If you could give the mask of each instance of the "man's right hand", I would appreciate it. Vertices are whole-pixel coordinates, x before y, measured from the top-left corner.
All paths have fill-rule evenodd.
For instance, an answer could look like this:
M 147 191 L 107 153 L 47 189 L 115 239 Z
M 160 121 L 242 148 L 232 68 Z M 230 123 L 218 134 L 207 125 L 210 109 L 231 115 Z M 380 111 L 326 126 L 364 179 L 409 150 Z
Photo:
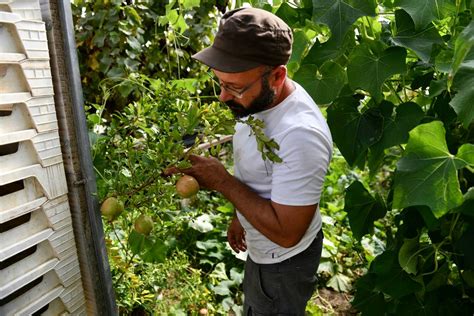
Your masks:
M 234 216 L 229 226 L 227 233 L 227 238 L 230 245 L 233 250 L 238 253 L 239 253 L 239 251 L 245 252 L 247 248 L 245 240 L 245 231 L 237 217 L 238 216 Z

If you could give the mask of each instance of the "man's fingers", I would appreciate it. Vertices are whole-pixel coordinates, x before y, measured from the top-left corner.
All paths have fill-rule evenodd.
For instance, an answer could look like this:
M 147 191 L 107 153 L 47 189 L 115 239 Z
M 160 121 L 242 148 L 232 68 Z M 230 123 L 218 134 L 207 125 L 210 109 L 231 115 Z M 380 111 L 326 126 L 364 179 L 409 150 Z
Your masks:
M 163 171 L 163 175 L 166 176 L 170 176 L 174 174 L 182 172 L 176 167 L 174 166 L 172 167 L 167 168 Z

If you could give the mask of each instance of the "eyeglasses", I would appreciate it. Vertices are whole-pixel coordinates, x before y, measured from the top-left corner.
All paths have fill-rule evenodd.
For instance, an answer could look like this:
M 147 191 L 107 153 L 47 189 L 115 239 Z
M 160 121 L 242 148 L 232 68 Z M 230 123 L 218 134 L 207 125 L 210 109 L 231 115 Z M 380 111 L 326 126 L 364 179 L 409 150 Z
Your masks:
M 215 76 L 212 72 L 208 72 L 208 74 L 211 78 L 220 88 L 224 90 L 231 95 L 237 98 L 241 99 L 246 91 L 247 91 L 256 83 L 262 78 L 266 76 L 271 73 L 274 69 L 270 69 L 266 71 L 260 76 L 250 83 L 243 88 L 238 90 L 228 86 L 227 85 L 216 80 Z

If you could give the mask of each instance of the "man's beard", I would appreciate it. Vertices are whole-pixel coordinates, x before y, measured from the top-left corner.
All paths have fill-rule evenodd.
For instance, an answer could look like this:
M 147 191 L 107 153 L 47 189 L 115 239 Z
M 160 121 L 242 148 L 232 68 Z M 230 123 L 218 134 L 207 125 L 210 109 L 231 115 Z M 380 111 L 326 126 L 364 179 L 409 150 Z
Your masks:
M 268 78 L 262 78 L 262 90 L 258 96 L 253 100 L 247 108 L 244 107 L 240 104 L 233 100 L 230 100 L 225 103 L 230 109 L 236 118 L 243 118 L 248 116 L 265 110 L 274 102 L 275 96 L 275 92 L 271 89 L 269 85 Z

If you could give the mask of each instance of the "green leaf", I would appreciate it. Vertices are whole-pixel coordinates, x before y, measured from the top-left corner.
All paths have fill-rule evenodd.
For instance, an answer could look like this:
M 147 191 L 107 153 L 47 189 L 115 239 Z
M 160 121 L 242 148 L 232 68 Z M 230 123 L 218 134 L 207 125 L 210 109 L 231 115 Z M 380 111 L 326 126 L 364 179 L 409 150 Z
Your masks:
M 183 6 L 183 9 L 187 10 L 192 8 L 195 7 L 199 7 L 200 5 L 200 0 L 180 0 Z
M 411 239 L 405 239 L 399 251 L 398 259 L 399 263 L 403 270 L 410 274 L 417 274 L 418 255 L 419 245 L 419 241 L 418 237 Z
M 155 242 L 151 244 L 141 256 L 142 258 L 145 262 L 158 263 L 166 261 L 168 248 L 167 245 L 161 240 L 156 240 Z
M 375 284 L 376 274 L 370 273 L 361 277 L 357 280 L 355 285 L 356 291 L 352 305 L 359 311 L 363 313 L 363 315 L 377 316 L 386 314 L 386 303 L 383 294 L 375 290 Z
M 413 50 L 421 60 L 427 63 L 430 59 L 432 50 L 434 44 L 442 45 L 444 42 L 433 24 L 430 24 L 424 29 L 416 31 L 413 21 L 409 15 L 403 10 L 397 10 L 395 13 L 397 28 L 396 36 L 392 38 L 393 42 L 400 46 Z
M 343 44 L 337 41 L 333 38 L 331 38 L 327 41 L 323 43 L 320 43 L 319 40 L 316 40 L 315 44 L 312 46 L 305 58 L 302 62 L 302 64 L 315 64 L 321 66 L 325 62 L 329 60 L 333 61 L 342 55 L 346 49 L 346 46 L 353 42 L 355 36 L 346 37 Z M 354 33 L 349 31 L 349 36 L 350 35 Z M 350 42 L 347 45 L 346 42 Z
M 373 198 L 370 194 L 359 181 L 354 181 L 346 190 L 344 211 L 348 213 L 350 226 L 354 236 L 357 240 L 361 240 L 365 234 L 373 232 L 374 222 L 376 220 L 383 217 L 386 213 L 386 209 L 382 202 Z
M 408 143 L 402 159 L 398 162 L 395 178 L 395 190 L 394 194 L 393 207 L 399 209 L 414 205 L 428 205 L 437 218 L 441 217 L 454 207 L 459 206 L 462 202 L 462 194 L 460 190 L 456 170 L 466 166 L 468 162 L 464 158 L 465 153 L 469 153 L 472 145 L 466 147 L 459 151 L 460 158 L 453 155 L 448 150 L 445 138 L 445 130 L 441 121 L 436 121 L 429 123 L 420 125 L 411 131 Z
M 212 291 L 218 295 L 225 296 L 231 295 L 229 294 L 231 293 L 230 289 L 233 285 L 234 287 L 234 282 L 229 280 L 223 280 L 216 286 L 211 286 Z
M 464 196 L 464 201 L 462 205 L 457 209 L 457 212 L 464 214 L 468 216 L 474 217 L 474 188 L 472 187 L 471 187 Z
M 349 63 L 347 68 L 347 72 L 349 84 L 353 90 L 360 88 L 367 91 L 379 102 L 382 98 L 382 86 L 386 79 L 395 74 L 400 74 L 405 72 L 406 68 L 405 62 L 406 56 L 406 49 L 399 47 L 390 47 L 384 50 L 382 46 L 379 42 L 363 43 L 353 50 L 349 58 Z
M 221 262 L 219 263 L 218 263 L 210 275 L 210 277 L 223 280 L 227 280 L 229 279 L 226 273 L 225 263 Z
M 462 273 L 462 277 L 463 279 L 469 287 L 474 288 L 474 270 L 464 270 Z
M 351 279 L 345 275 L 341 274 L 342 273 L 337 273 L 337 274 L 330 278 L 330 279 L 326 284 L 326 286 L 330 287 L 339 292 L 349 292 L 351 289 Z
M 361 114 L 358 109 L 359 101 L 353 97 L 343 97 L 336 100 L 327 110 L 327 118 L 334 140 L 342 154 L 348 163 L 352 166 L 364 158 L 368 148 L 379 140 L 382 134 L 383 122 L 383 118 L 378 109 L 370 109 Z
M 294 32 L 293 47 L 292 53 L 288 63 L 288 66 L 290 73 L 294 73 L 299 66 L 307 49 L 310 45 L 310 41 L 306 34 L 303 30 L 299 30 Z
M 293 30 L 295 25 L 299 22 L 299 15 L 297 9 L 289 5 L 288 3 L 284 2 L 279 6 L 277 12 L 276 10 L 275 14 L 288 24 Z
M 131 250 L 133 254 L 139 254 L 144 250 L 145 246 L 145 242 L 146 238 L 145 235 L 139 233 L 134 230 L 133 229 L 129 236 L 128 241 Z
M 471 87 L 474 87 L 474 58 L 469 62 L 472 63 L 471 67 L 465 66 L 461 67 L 454 77 L 453 84 L 453 88 L 458 91 L 454 97 L 451 101 L 450 104 L 456 113 L 459 119 L 463 124 L 463 126 L 467 129 L 474 120 L 474 89 Z M 472 53 L 469 54 L 474 56 L 474 49 L 472 49 Z
M 464 29 L 458 37 L 455 42 L 454 55 L 453 59 L 451 76 L 455 75 L 468 55 L 472 48 L 474 44 L 474 21 L 471 21 L 469 25 Z M 472 64 L 470 68 L 474 68 Z
M 347 1 L 339 0 L 313 0 L 313 21 L 317 23 L 325 23 L 330 29 L 332 34 L 331 38 L 332 38 L 339 43 L 343 40 L 348 30 L 357 19 L 367 14 L 357 8 L 350 5 Z
M 384 149 L 408 142 L 409 131 L 415 127 L 420 121 L 424 117 L 424 113 L 418 104 L 411 102 L 401 104 L 396 107 L 396 115 L 394 118 L 390 117 L 385 117 L 383 133 L 381 138 L 377 145 Z
M 428 291 L 432 291 L 446 285 L 450 272 L 448 263 L 444 263 L 435 273 L 431 279 L 426 285 L 426 290 Z
M 306 65 L 298 70 L 293 79 L 302 85 L 305 89 L 312 97 L 318 105 L 329 104 L 336 98 L 346 82 L 346 77 L 344 69 L 338 64 L 329 60 L 318 70 L 316 65 Z
M 398 264 L 398 256 L 396 252 L 392 251 L 386 251 L 375 259 L 374 260 L 370 269 L 376 273 L 375 288 L 391 296 L 396 299 L 418 291 L 422 289 L 421 284 L 412 279 Z
M 424 29 L 427 25 L 433 21 L 443 19 L 446 15 L 452 14 L 456 12 L 456 8 L 455 4 L 453 0 L 415 0 L 417 1 L 409 0 L 400 0 L 395 3 L 409 13 L 413 20 L 415 24 L 415 29 Z

